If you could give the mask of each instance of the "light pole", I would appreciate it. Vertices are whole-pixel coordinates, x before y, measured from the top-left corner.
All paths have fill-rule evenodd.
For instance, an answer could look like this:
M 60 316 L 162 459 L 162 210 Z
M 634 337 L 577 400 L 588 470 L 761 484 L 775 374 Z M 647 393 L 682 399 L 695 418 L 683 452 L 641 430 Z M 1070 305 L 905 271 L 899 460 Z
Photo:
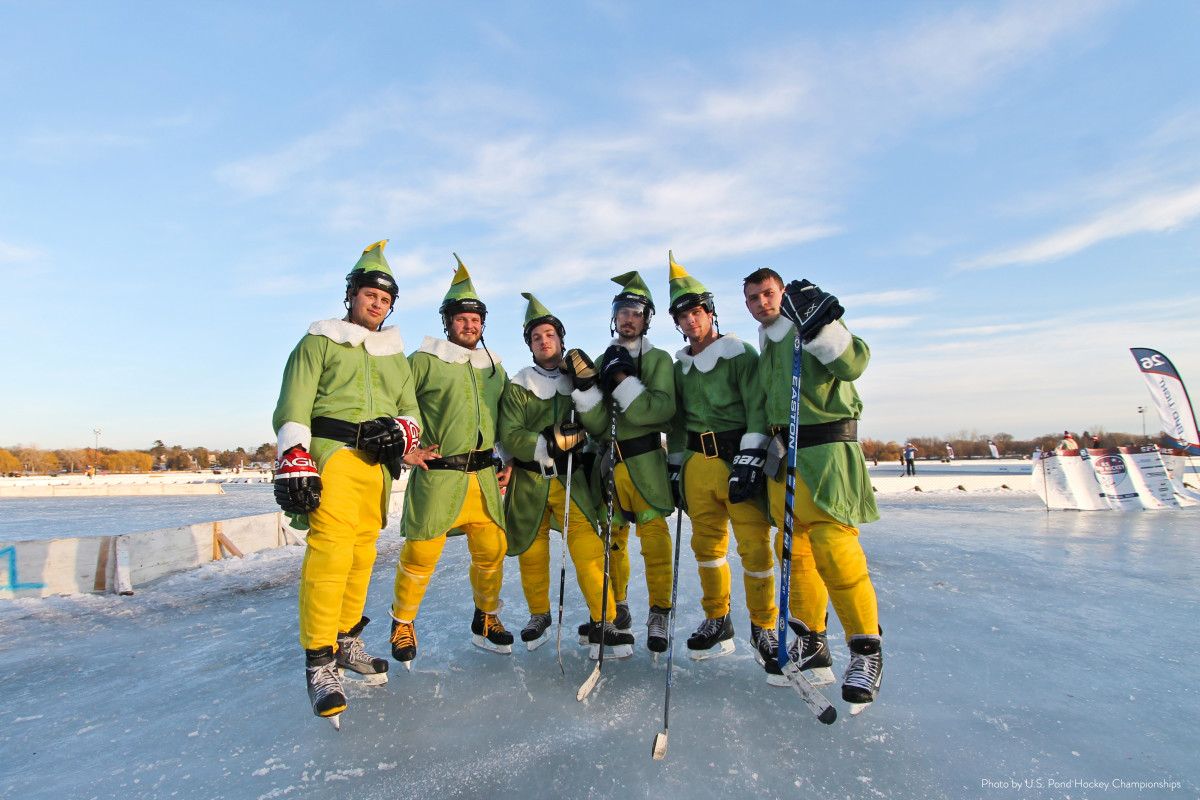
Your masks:
M 1146 430 L 1145 415 L 1148 411 L 1148 407 L 1144 406 L 1139 406 L 1137 410 L 1140 415 L 1141 415 L 1143 431 L 1143 439 L 1147 438 L 1146 437 Z
M 98 450 L 98 438 L 102 431 L 99 427 L 92 430 L 95 437 L 95 443 L 93 461 L 93 468 L 98 470 L 98 459 L 99 455 Z

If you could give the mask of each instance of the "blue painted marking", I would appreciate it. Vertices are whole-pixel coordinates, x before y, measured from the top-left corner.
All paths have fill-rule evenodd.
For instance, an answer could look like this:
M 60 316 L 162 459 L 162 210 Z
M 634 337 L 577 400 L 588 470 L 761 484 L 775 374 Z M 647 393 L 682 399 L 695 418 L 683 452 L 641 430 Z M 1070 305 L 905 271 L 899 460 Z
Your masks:
M 7 572 L 8 576 L 8 586 L 0 585 L 0 589 L 9 588 L 13 590 L 26 589 L 39 589 L 44 588 L 45 584 L 41 583 L 20 583 L 18 574 L 17 559 L 15 545 L 0 549 L 0 560 L 6 556 L 9 558 L 9 564 Z

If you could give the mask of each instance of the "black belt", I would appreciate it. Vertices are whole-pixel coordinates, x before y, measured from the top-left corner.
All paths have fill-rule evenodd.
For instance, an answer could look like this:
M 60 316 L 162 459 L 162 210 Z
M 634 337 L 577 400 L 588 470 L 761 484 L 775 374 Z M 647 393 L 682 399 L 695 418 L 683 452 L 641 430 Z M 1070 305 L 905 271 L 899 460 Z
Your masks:
M 857 419 L 843 419 L 824 423 L 797 426 L 797 449 L 838 442 L 857 442 Z M 788 426 L 772 426 L 771 431 L 773 436 L 782 435 L 786 444 L 788 434 Z
M 649 452 L 662 448 L 661 433 L 653 432 L 645 435 L 617 441 L 617 463 L 624 461 Z
M 543 465 L 535 461 L 524 461 L 513 458 L 513 465 L 546 478 L 567 474 L 568 456 L 564 456 L 554 459 L 553 472 L 550 472 L 551 468 Z M 578 458 L 573 465 L 577 469 L 580 465 Z
M 493 454 L 492 450 L 473 450 L 466 453 L 431 459 L 424 462 L 425 468 L 433 470 L 447 470 L 462 471 L 468 473 L 478 472 L 494 465 Z
M 745 431 L 745 429 L 715 433 L 711 431 L 700 433 L 689 430 L 687 434 L 687 449 L 701 454 L 710 459 L 718 457 L 730 464 L 740 448 L 740 443 Z
M 313 436 L 340 442 L 358 449 L 360 425 L 329 417 L 316 417 L 311 420 L 311 432 Z

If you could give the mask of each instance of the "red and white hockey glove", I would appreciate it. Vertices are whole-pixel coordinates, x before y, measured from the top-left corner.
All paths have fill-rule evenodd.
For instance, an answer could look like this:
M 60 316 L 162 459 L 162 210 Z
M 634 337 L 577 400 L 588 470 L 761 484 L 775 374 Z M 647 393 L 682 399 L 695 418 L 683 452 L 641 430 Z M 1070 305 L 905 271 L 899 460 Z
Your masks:
M 274 483 L 274 492 L 276 501 L 284 511 L 295 514 L 308 514 L 318 509 L 321 499 L 322 482 L 314 461 L 304 447 L 296 445 L 281 455 L 276 463 Z

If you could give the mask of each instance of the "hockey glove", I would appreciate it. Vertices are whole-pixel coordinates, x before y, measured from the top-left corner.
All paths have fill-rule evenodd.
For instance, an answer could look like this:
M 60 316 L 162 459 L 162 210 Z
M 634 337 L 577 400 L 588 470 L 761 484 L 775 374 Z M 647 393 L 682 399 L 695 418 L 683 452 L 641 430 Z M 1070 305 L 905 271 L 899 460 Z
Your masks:
M 602 356 L 599 368 L 600 377 L 599 379 L 602 390 L 610 394 L 617 384 L 617 377 L 621 375 L 630 376 L 636 374 L 637 368 L 627 348 L 619 344 L 614 344 L 609 347 Z
M 420 430 L 415 418 L 405 416 L 400 418 L 382 417 L 361 424 L 357 447 L 375 458 L 377 462 L 385 464 L 400 460 L 418 447 L 420 443 Z
M 751 499 L 760 492 L 764 484 L 764 469 L 767 453 L 766 449 L 756 448 L 741 450 L 733 460 L 731 474 L 729 480 L 729 502 L 734 503 L 740 503 Z
M 788 284 L 781 302 L 781 314 L 793 322 L 800 334 L 802 341 L 807 343 L 817 335 L 824 326 L 840 318 L 843 314 L 844 310 L 835 296 L 825 292 L 807 280 L 793 281 Z
M 572 378 L 575 390 L 586 391 L 593 387 L 597 381 L 597 371 L 595 365 L 585 352 L 574 347 L 566 352 L 561 366 L 562 372 Z
M 274 492 L 276 501 L 284 511 L 294 514 L 308 514 L 318 509 L 321 498 L 322 482 L 315 463 L 303 446 L 296 445 L 285 452 L 278 460 L 275 467 Z
M 672 497 L 674 504 L 677 509 L 684 509 L 681 487 L 681 473 L 682 465 L 668 462 L 668 475 Z
M 586 442 L 586 433 L 581 424 L 574 422 L 562 422 L 547 426 L 541 433 L 547 444 L 547 451 L 551 458 L 556 459 L 583 447 Z

